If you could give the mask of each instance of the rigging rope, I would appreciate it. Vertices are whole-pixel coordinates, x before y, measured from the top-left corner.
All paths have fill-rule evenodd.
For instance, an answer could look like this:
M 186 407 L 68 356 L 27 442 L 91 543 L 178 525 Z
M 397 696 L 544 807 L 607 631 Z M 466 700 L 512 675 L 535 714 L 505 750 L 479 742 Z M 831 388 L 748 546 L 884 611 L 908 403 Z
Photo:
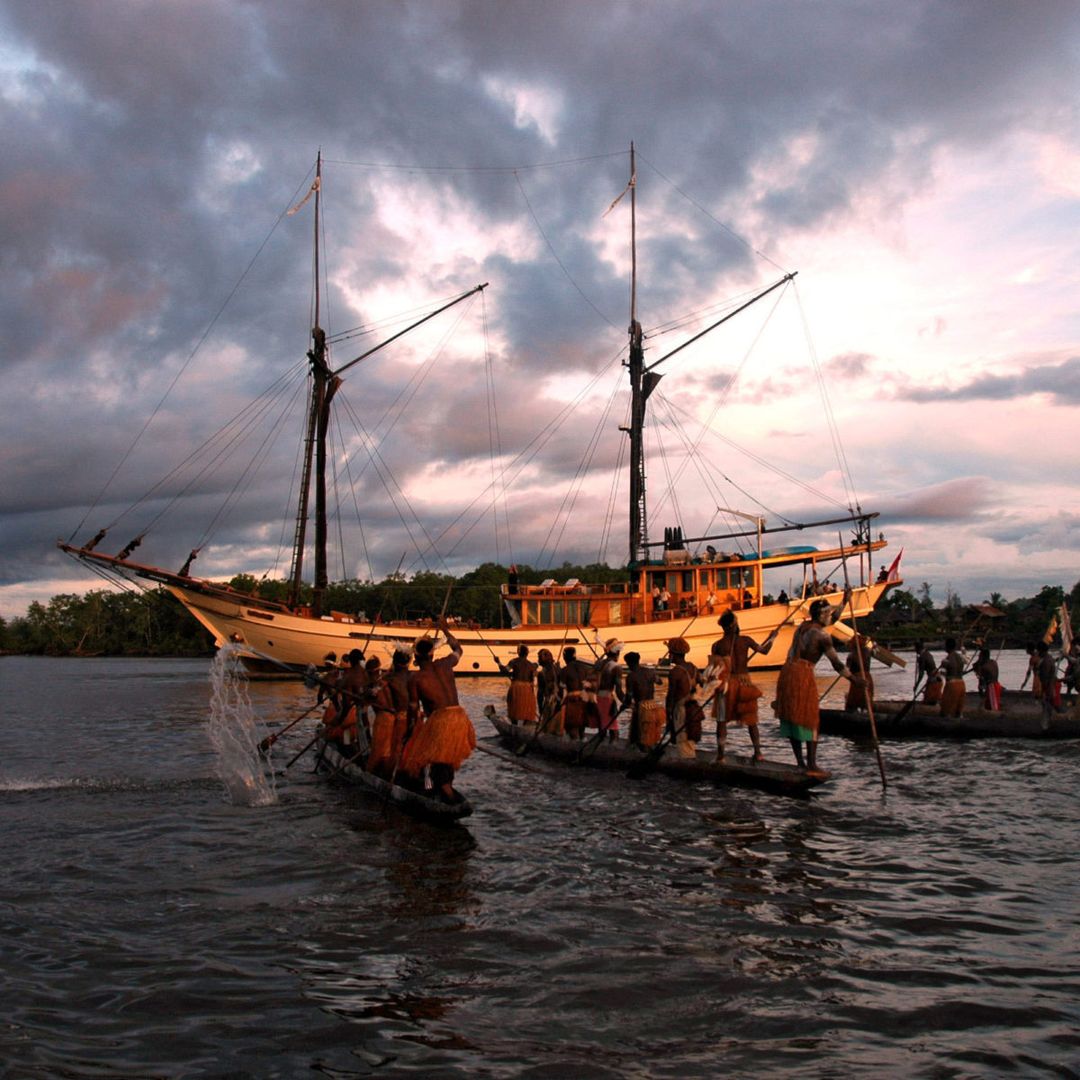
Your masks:
M 103 499 L 118 474 L 169 397 L 179 380 L 186 371 L 237 292 L 278 227 L 287 215 L 288 208 L 294 203 L 299 192 L 307 183 L 314 169 L 309 169 L 307 175 L 282 210 L 236 282 L 206 327 L 186 359 L 171 381 L 149 417 L 141 428 L 70 536 L 71 541 Z

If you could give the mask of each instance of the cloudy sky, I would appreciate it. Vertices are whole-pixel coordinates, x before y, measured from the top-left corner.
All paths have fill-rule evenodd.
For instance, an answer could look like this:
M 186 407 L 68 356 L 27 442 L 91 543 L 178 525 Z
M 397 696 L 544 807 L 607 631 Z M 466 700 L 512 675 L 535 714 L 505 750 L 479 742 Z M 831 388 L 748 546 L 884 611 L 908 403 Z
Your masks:
M 201 574 L 286 574 L 312 304 L 313 202 L 287 216 L 310 188 L 316 153 L 324 155 L 321 317 L 339 367 L 429 309 L 484 281 L 489 287 L 345 374 L 335 426 L 332 577 L 465 568 L 489 559 L 535 564 L 626 559 L 625 356 L 630 266 L 628 197 L 604 214 L 628 181 L 630 141 L 637 150 L 638 308 L 650 364 L 786 273 L 796 279 L 660 366 L 665 378 L 650 402 L 649 535 L 680 523 L 688 536 L 740 526 L 718 507 L 764 516 L 769 524 L 834 517 L 855 501 L 878 518 L 908 582 L 975 602 L 997 590 L 1009 599 L 1080 580 L 1080 122 L 1080 8 L 1068 2 L 814 2 L 455 0 L 317 2 L 0 0 L 0 223 L 3 265 L 0 421 L 0 614 L 20 615 L 29 601 L 97 584 L 53 545 L 110 527 L 102 548 L 113 553 L 144 532 L 137 558 L 174 569 L 198 545 Z M 231 420 L 228 442 L 206 441 Z

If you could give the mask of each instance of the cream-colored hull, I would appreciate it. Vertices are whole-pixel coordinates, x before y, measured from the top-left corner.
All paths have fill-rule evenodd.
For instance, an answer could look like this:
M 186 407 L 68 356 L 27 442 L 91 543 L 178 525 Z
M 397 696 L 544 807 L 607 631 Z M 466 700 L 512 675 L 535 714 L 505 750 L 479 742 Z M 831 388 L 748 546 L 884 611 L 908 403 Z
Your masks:
M 339 659 L 356 647 L 387 662 L 398 644 L 412 645 L 420 636 L 433 636 L 434 629 L 418 626 L 376 625 L 262 610 L 244 604 L 242 598 L 224 598 L 169 584 L 170 591 L 215 636 L 215 644 L 235 643 L 266 673 L 303 670 L 309 663 L 321 666 L 331 651 Z M 604 641 L 614 637 L 623 643 L 623 652 L 638 651 L 644 664 L 658 664 L 667 654 L 666 641 L 683 636 L 691 646 L 690 660 L 704 667 L 712 644 L 720 635 L 716 614 L 703 613 L 640 624 L 559 629 L 526 626 L 497 630 L 452 629 L 464 652 L 456 670 L 459 675 L 493 675 L 516 654 L 518 644 L 528 644 L 533 659 L 540 648 L 548 648 L 558 657 L 563 645 L 575 645 L 580 658 L 590 660 L 602 654 Z M 809 600 L 744 609 L 738 613 L 741 632 L 762 642 L 774 628 L 784 624 L 768 656 L 754 655 L 752 667 L 779 667 L 785 659 L 795 627 L 808 617 Z M 886 586 L 875 584 L 854 589 L 852 600 L 856 619 L 870 613 Z M 839 592 L 824 596 L 835 606 L 842 600 Z M 851 610 L 845 606 L 844 617 L 850 623 Z

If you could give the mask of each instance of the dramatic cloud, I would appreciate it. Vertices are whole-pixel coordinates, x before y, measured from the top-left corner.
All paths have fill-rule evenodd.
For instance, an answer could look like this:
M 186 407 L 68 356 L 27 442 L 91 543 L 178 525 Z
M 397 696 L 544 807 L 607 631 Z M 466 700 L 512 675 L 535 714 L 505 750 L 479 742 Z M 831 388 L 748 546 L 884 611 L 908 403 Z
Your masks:
M 910 388 L 900 396 L 912 401 L 969 401 L 978 400 L 1007 401 L 1033 395 L 1045 395 L 1049 404 L 1071 406 L 1080 405 L 1080 356 L 1058 364 L 1049 364 L 1028 368 L 1010 375 L 981 375 L 963 385 L 950 388 Z
M 0 322 L 1 610 L 6 616 L 80 570 L 55 554 L 53 540 L 109 527 L 108 551 L 146 530 L 145 558 L 173 567 L 202 541 L 199 570 L 217 575 L 279 567 L 291 534 L 311 316 L 312 204 L 287 217 L 311 186 L 315 153 L 323 152 L 325 298 L 320 313 L 339 366 L 433 306 L 485 281 L 487 291 L 347 373 L 335 429 L 332 482 L 352 554 L 338 556 L 338 570 L 387 573 L 401 560 L 460 568 L 507 553 L 542 559 L 625 558 L 625 354 L 630 306 L 629 194 L 604 216 L 630 178 L 629 143 L 635 142 L 637 257 L 634 302 L 652 364 L 792 269 L 799 277 L 663 364 L 648 440 L 651 521 L 704 532 L 726 506 L 777 518 L 851 503 L 849 465 L 906 548 L 905 560 L 964 587 L 966 538 L 988 543 L 1005 579 L 1028 581 L 1024 558 L 1055 540 L 1041 523 L 1072 512 L 1079 453 L 1058 437 L 1049 475 L 1031 463 L 1049 435 L 1040 409 L 1055 406 L 1054 431 L 1076 427 L 1080 370 L 1072 234 L 1080 191 L 1080 150 L 1074 110 L 1080 13 L 1071 2 L 1003 5 L 776 0 L 747 4 L 532 0 L 333 0 L 319 5 L 211 0 L 70 4 L 0 1 Z M 173 471 L 230 420 L 229 437 Z M 951 556 L 938 552 L 936 527 L 948 524 Z

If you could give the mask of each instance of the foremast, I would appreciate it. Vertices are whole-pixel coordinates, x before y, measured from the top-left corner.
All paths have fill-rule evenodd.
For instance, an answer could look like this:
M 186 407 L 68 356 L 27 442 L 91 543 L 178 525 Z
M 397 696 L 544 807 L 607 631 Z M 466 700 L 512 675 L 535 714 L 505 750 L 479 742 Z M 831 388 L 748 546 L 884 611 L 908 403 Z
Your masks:
M 324 596 L 328 586 L 327 551 L 327 488 L 326 484 L 327 446 L 332 401 L 343 381 L 341 377 L 344 372 L 435 316 L 486 288 L 486 282 L 472 288 L 335 370 L 330 366 L 326 331 L 320 326 L 321 298 L 320 250 L 319 242 L 321 215 L 321 151 L 316 160 L 316 176 L 312 188 L 315 198 L 314 221 L 314 305 L 311 349 L 307 353 L 310 368 L 312 389 L 305 433 L 304 459 L 298 503 L 287 606 L 295 610 L 301 609 L 304 558 L 312 482 L 314 478 L 314 566 L 310 614 L 316 618 L 322 617 Z
M 315 526 L 314 567 L 311 608 L 314 617 L 320 618 L 327 584 L 326 448 L 331 402 L 342 381 L 330 369 L 327 359 L 326 334 L 320 323 L 321 306 L 319 237 L 321 204 L 321 150 L 316 163 L 314 225 L 314 312 L 312 332 L 312 346 L 307 355 L 311 370 L 312 394 L 306 429 L 304 464 L 300 489 L 290 577 L 289 605 L 295 609 L 300 603 L 304 556 L 313 464 L 315 477 Z

